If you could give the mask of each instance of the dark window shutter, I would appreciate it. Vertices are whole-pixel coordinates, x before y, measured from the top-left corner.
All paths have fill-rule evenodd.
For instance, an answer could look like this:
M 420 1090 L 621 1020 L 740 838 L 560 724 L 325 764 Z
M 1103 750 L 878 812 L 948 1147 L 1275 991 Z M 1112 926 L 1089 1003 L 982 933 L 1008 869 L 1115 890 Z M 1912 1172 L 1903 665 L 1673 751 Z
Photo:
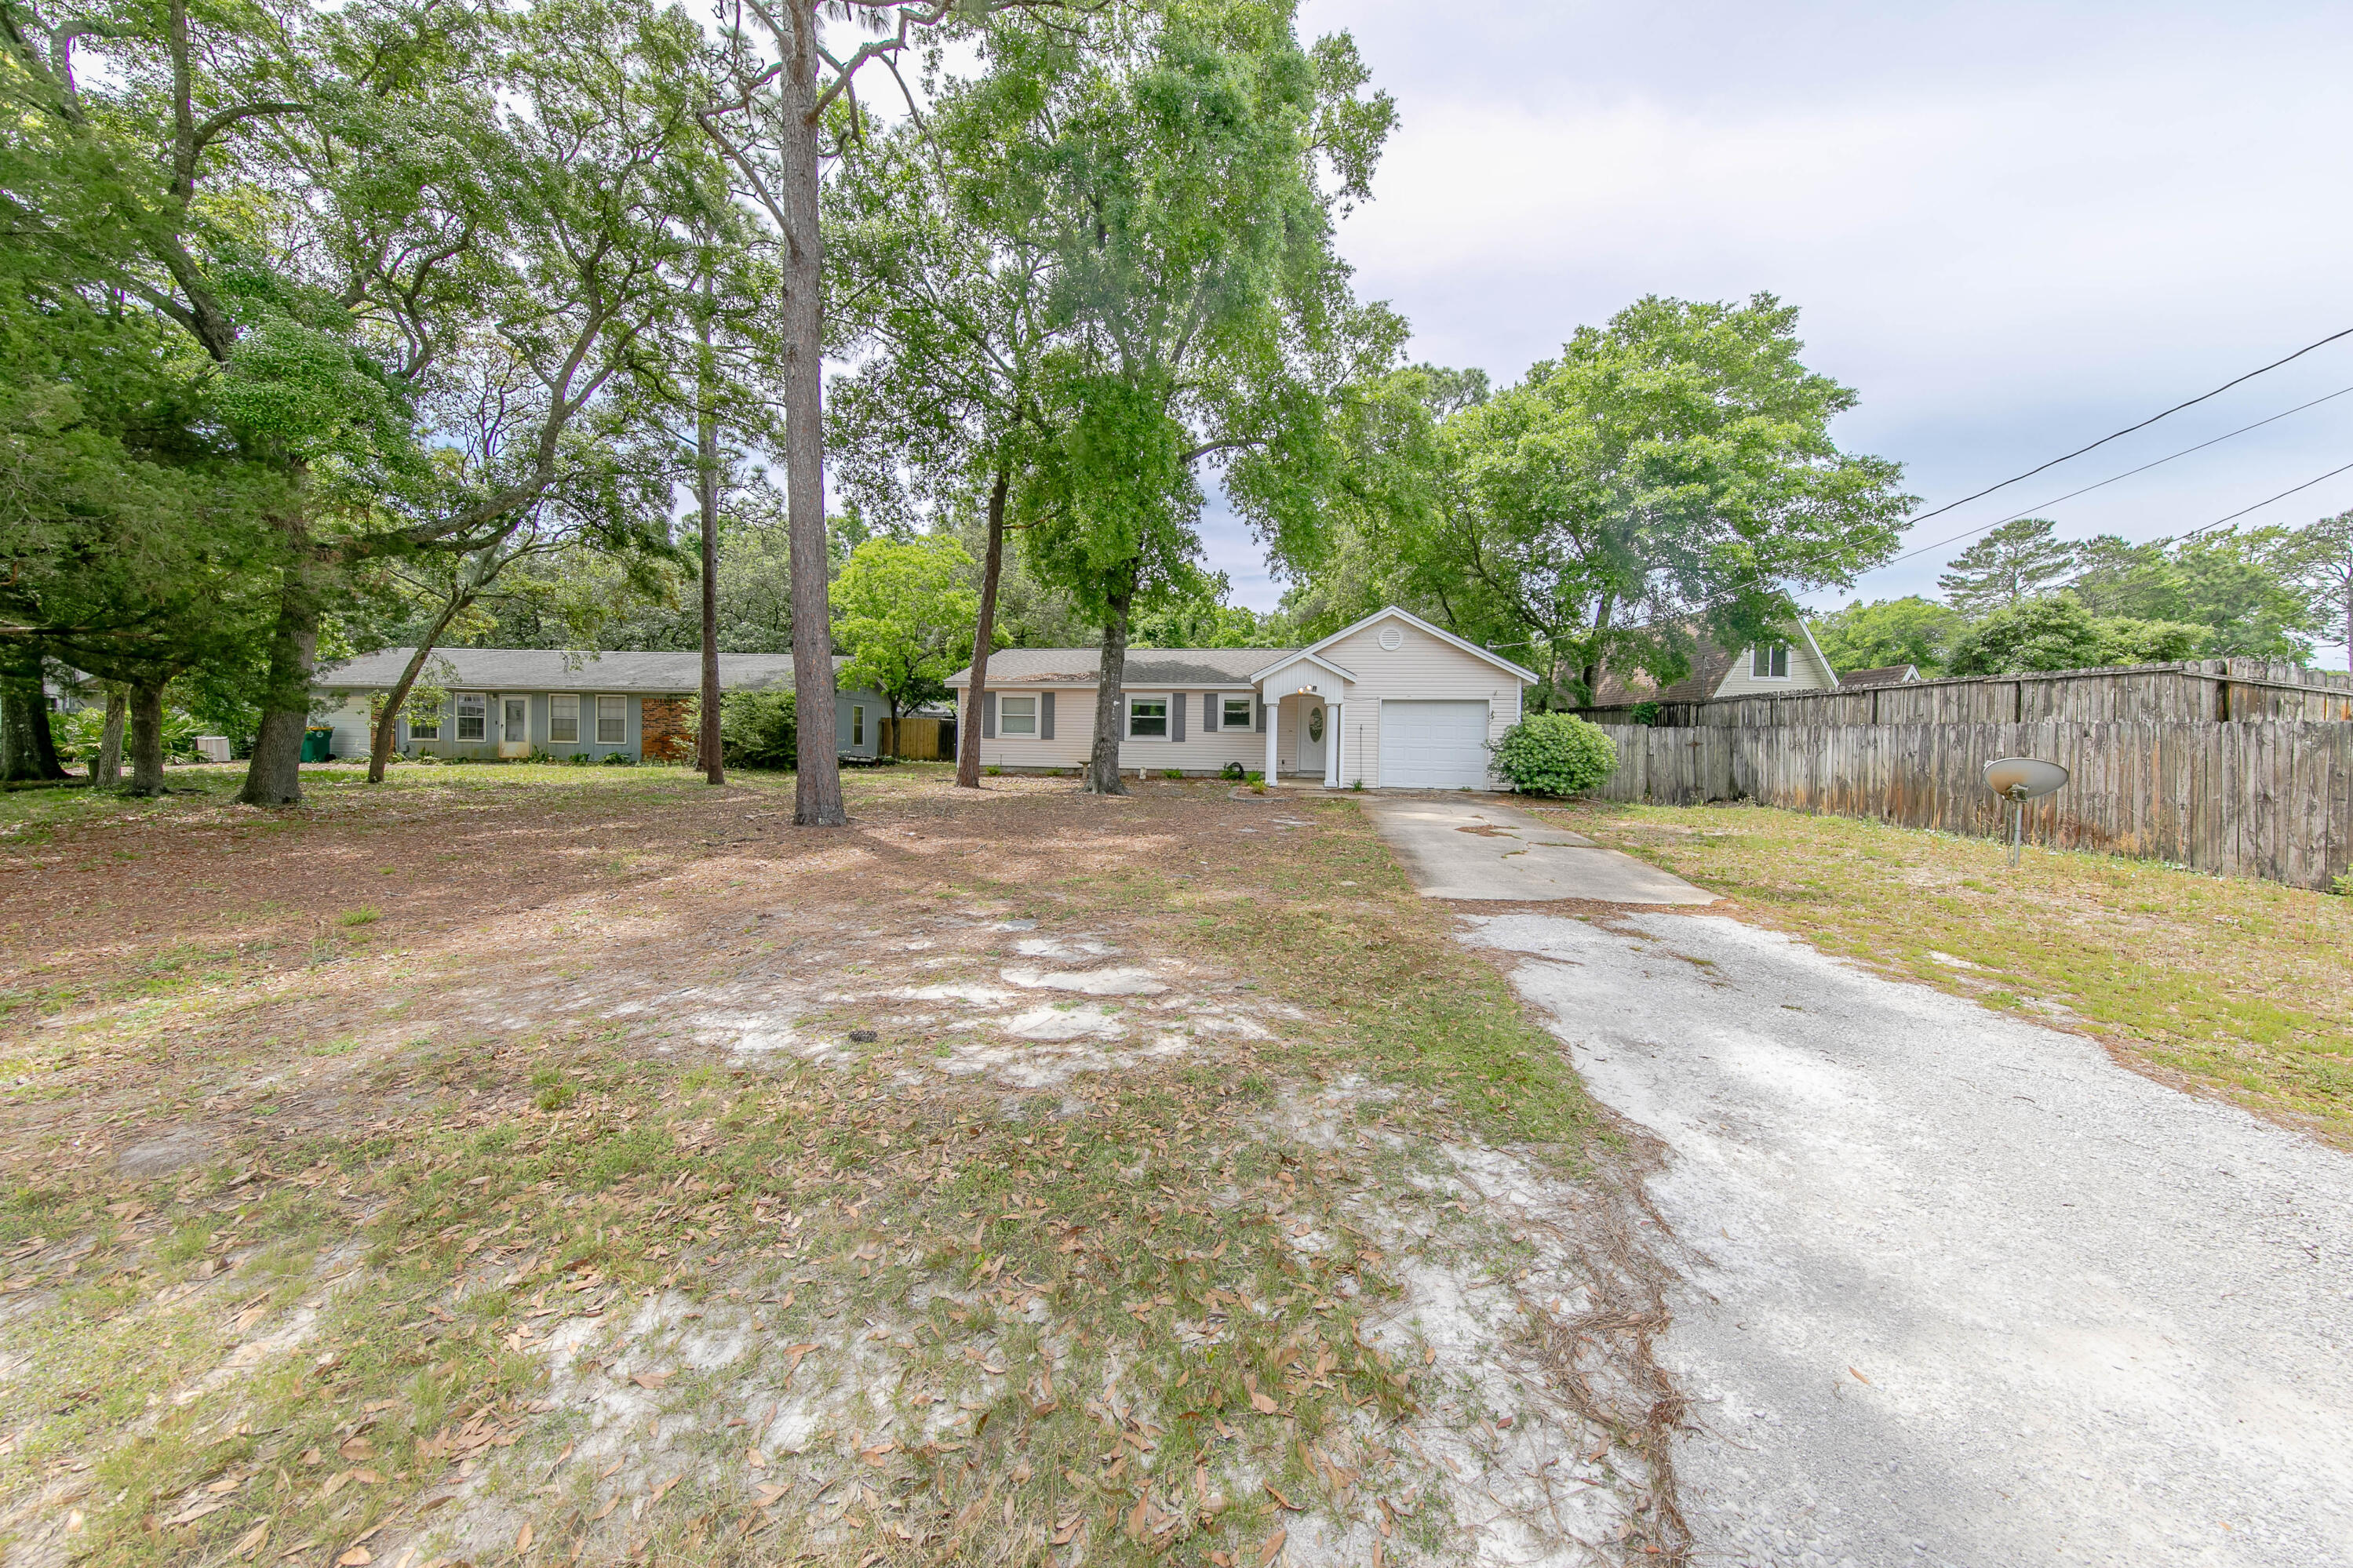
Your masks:
M 1040 694 L 1039 700 L 1039 735 L 1041 740 L 1054 739 L 1055 693 L 1050 690 Z
M 992 690 L 984 692 L 981 706 L 981 731 L 983 739 L 995 739 L 997 734 L 997 693 Z
M 1220 695 L 1216 692 L 1204 693 L 1202 727 L 1205 733 L 1215 731 L 1220 728 Z
M 1183 742 L 1186 738 L 1185 718 L 1187 706 L 1187 700 L 1181 692 L 1171 692 L 1167 700 L 1168 726 L 1168 739 L 1173 742 Z
M 1255 704 L 1256 722 L 1254 728 L 1254 732 L 1263 733 L 1267 728 L 1268 707 L 1263 700 L 1256 700 Z

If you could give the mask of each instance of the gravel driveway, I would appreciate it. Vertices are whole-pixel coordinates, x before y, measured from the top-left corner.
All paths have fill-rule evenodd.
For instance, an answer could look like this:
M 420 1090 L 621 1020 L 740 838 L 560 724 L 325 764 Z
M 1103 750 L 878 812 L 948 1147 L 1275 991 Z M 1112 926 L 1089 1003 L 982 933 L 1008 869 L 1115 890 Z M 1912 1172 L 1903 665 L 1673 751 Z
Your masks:
M 2171 1090 L 2116 1066 L 2095 1044 L 1930 990 L 1878 979 L 1782 936 L 1717 916 L 1643 911 L 1611 928 L 1533 912 L 1472 918 L 1469 941 L 1521 955 L 1514 984 L 1546 1016 L 1598 1095 L 1665 1143 L 1652 1194 L 1681 1245 L 1685 1280 L 1662 1355 L 1691 1397 L 1695 1426 L 1677 1453 L 1700 1563 L 1749 1564 L 2353 1564 L 2353 1160 L 2234 1110 Z

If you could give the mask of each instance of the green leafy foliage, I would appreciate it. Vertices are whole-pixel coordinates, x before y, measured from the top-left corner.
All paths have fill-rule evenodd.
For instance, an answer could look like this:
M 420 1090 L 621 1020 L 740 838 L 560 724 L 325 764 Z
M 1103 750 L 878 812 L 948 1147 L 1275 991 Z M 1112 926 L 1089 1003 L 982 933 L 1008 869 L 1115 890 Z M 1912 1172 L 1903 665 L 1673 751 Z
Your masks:
M 1948 668 L 1955 675 L 1986 675 L 2174 661 L 2199 657 L 2211 635 L 2208 628 L 2184 623 L 2095 616 L 2075 593 L 2064 591 L 2021 600 L 1972 622 L 1954 641 Z
M 721 723 L 723 759 L 728 767 L 786 770 L 795 766 L 797 741 L 797 699 L 791 689 L 726 692 L 722 700 Z
M 2185 539 L 2131 544 L 2114 535 L 2099 535 L 2077 547 L 2078 572 L 2068 584 L 2095 616 L 2189 623 L 2208 629 L 2203 654 L 2300 660 L 2310 653 L 2309 634 L 2326 622 L 2296 579 L 2296 536 L 2286 529 L 2264 528 L 2249 531 L 2225 530 Z
M 1951 606 L 1915 595 L 1867 604 L 1859 599 L 1836 611 L 1809 621 L 1809 627 L 1832 669 L 1841 672 L 1907 664 L 1915 665 L 1924 678 L 1944 674 L 1952 642 L 1965 625 L 1965 617 Z
M 2019 603 L 2058 585 L 2072 574 L 2077 563 L 2077 547 L 2055 538 L 2056 523 L 2047 519 L 2029 518 L 2009 521 L 1990 530 L 1957 554 L 1937 582 L 1953 608 L 1968 618 Z
M 946 698 L 945 678 L 968 656 L 978 597 L 972 584 L 975 563 L 956 538 L 934 535 L 905 542 L 887 537 L 870 538 L 852 551 L 830 590 L 838 642 L 850 656 L 837 679 L 843 688 L 867 687 L 883 693 L 895 717 L 905 710 Z
M 1802 364 L 1796 310 L 1763 294 L 1739 304 L 1647 297 L 1576 336 L 1516 385 L 1481 399 L 1475 381 L 1422 366 L 1366 387 L 1341 420 L 1355 456 L 1336 513 L 1341 538 L 1306 574 L 1311 590 L 1293 603 L 1314 631 L 1389 599 L 1417 607 L 1474 641 L 1530 647 L 1544 679 L 1535 701 L 1563 703 L 1592 689 L 1604 661 L 1670 682 L 1686 674 L 1699 621 L 1722 645 L 1738 647 L 1775 631 L 1792 613 L 1787 589 L 1844 583 L 1894 552 L 1906 504 L 1895 463 L 1841 451 L 1830 437 L 1831 422 L 1856 403 L 1855 393 Z
M 1531 712 L 1504 732 L 1493 747 L 1493 767 L 1517 793 L 1566 797 L 1589 792 L 1607 781 L 1618 765 L 1614 744 L 1599 727 L 1572 715 L 1556 712 Z

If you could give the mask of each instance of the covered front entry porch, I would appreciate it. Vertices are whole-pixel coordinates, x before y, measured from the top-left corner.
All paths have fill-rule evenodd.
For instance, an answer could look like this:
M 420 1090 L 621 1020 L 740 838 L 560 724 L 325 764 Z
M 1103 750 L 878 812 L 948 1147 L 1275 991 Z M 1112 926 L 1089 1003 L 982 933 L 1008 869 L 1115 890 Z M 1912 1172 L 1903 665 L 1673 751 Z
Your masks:
M 1297 657 L 1264 673 L 1256 685 L 1266 710 L 1264 776 L 1270 784 L 1293 778 L 1338 788 L 1342 781 L 1344 722 L 1352 679 L 1349 673 L 1313 655 Z

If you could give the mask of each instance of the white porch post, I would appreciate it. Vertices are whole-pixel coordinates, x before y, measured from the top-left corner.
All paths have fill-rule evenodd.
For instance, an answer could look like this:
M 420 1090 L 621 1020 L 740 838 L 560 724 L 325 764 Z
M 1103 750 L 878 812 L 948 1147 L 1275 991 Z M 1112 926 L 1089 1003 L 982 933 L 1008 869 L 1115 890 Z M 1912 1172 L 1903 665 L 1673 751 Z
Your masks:
M 1342 777 L 1342 738 L 1345 732 L 1343 722 L 1344 704 L 1335 701 L 1327 703 L 1325 787 L 1335 788 L 1340 785 Z
M 1264 702 L 1265 753 L 1263 779 L 1266 784 L 1272 787 L 1277 782 L 1277 748 L 1280 697 L 1270 702 Z

